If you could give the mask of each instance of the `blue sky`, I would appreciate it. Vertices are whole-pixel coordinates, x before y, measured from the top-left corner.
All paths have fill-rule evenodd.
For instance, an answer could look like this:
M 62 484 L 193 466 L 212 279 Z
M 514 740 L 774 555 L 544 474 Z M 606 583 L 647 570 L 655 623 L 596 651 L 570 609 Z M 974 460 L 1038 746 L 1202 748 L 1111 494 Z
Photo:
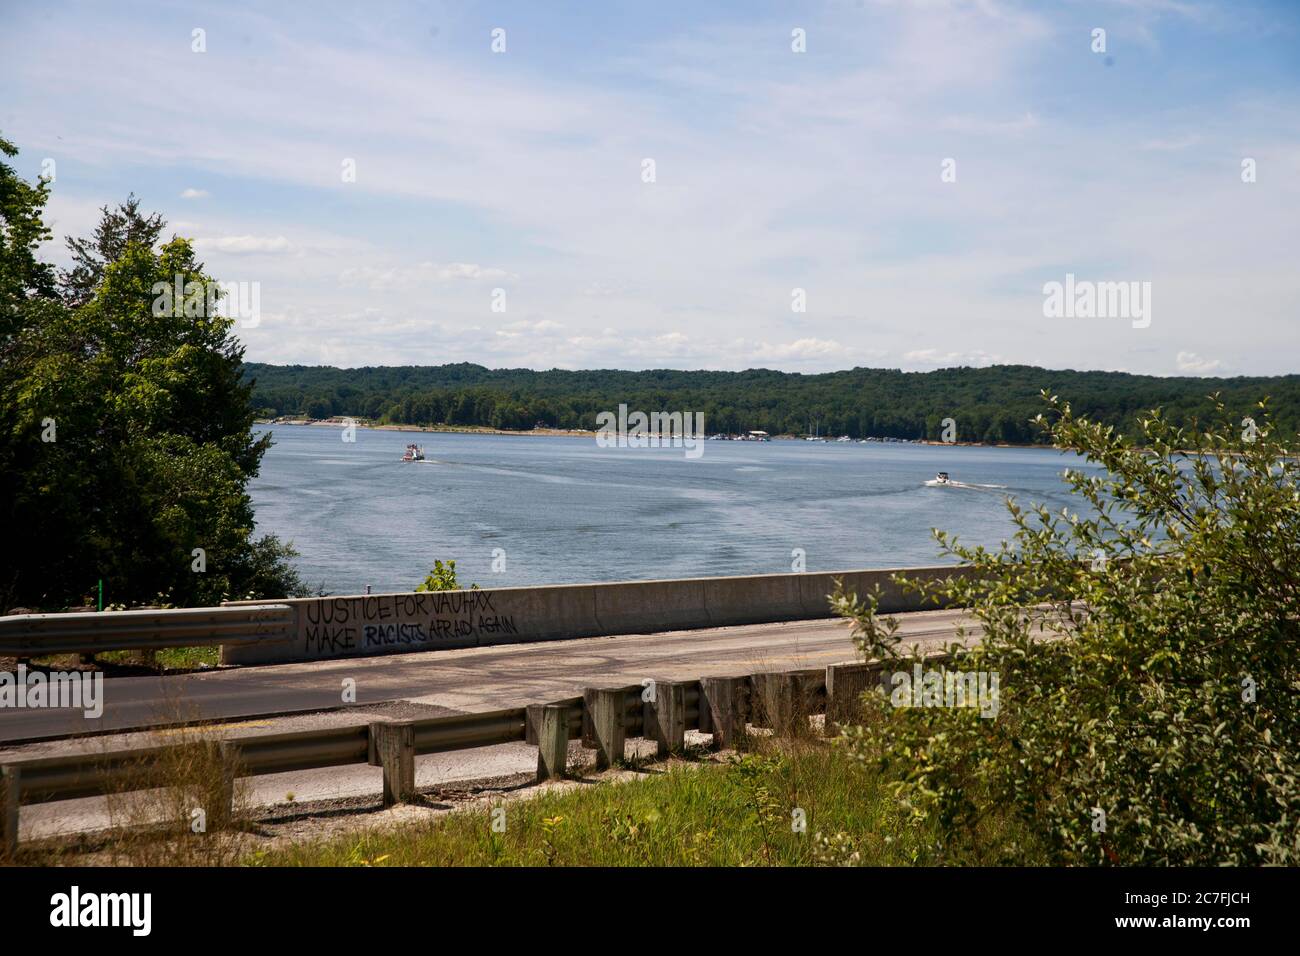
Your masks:
M 32 178 L 53 158 L 51 258 L 65 262 L 62 237 L 90 232 L 101 207 L 134 192 L 197 245 L 214 277 L 260 284 L 261 324 L 239 331 L 251 360 L 346 365 L 471 361 L 493 366 L 829 370 L 860 365 L 921 369 L 1006 362 L 1164 374 L 1273 374 L 1299 371 L 1300 4 L 1166 0 L 1031 3 L 1008 0 L 852 0 L 824 3 L 422 3 L 318 4 L 0 3 L 0 132 L 19 146 L 18 169 Z M 1043 285 L 1069 272 L 1084 280 L 1151 282 L 1151 321 L 1044 317 Z M 793 289 L 806 290 L 806 312 L 791 310 Z M 1106 30 L 1106 53 L 1092 51 L 1094 28 Z M 794 29 L 806 31 L 806 53 L 791 51 Z M 1255 160 L 1256 182 L 1241 181 L 1244 158 Z M 955 160 L 956 181 L 941 181 L 943 160 Z M 505 53 L 490 49 L 495 28 L 505 30 Z M 204 30 L 206 52 L 193 52 L 193 30 Z M 655 182 L 643 182 L 643 160 L 655 161 Z M 355 160 L 355 182 L 342 179 L 343 160 Z M 504 290 L 505 311 L 492 311 L 494 289 Z

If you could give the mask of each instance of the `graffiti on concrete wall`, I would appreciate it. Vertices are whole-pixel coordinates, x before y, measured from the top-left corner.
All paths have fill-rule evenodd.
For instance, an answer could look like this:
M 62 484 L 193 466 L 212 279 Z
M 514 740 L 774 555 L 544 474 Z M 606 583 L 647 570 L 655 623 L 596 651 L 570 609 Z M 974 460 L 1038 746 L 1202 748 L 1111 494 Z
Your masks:
M 468 591 L 356 596 L 343 598 L 325 598 L 308 602 L 301 608 L 299 630 L 304 652 L 313 657 L 376 653 L 408 645 L 413 649 L 449 644 L 475 644 L 481 639 L 495 639 L 520 633 L 512 614 L 499 613 L 493 605 L 493 591 Z

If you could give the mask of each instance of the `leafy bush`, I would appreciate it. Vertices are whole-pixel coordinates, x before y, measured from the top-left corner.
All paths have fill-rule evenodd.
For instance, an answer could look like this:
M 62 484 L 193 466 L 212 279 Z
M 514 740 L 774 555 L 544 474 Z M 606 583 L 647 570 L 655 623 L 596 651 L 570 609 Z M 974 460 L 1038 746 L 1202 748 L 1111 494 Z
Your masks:
M 1274 436 L 1265 403 L 1239 427 L 1215 398 L 1215 424 L 1201 429 L 1173 427 L 1156 411 L 1141 421 L 1143 449 L 1110 428 L 1086 421 L 1052 396 L 1048 415 L 1037 417 L 1057 446 L 1087 457 L 1105 470 L 1068 470 L 1064 479 L 1092 507 L 1087 515 L 1008 505 L 1018 530 L 999 549 L 969 548 L 937 531 L 942 549 L 976 571 L 931 586 L 933 595 L 970 607 L 984 634 L 977 647 L 951 647 L 953 670 L 992 672 L 1000 677 L 1000 711 L 992 720 L 969 708 L 892 707 L 882 694 L 866 694 L 874 718 L 850 734 L 856 755 L 889 769 L 898 796 L 920 817 L 936 821 L 955 853 L 971 842 L 981 817 L 1011 810 L 1054 863 L 1143 865 L 1294 864 L 1300 861 L 1300 674 L 1297 670 L 1297 637 L 1300 630 L 1300 505 L 1295 447 Z M 875 599 L 840 594 L 832 598 L 840 614 L 852 619 L 862 653 L 910 669 L 914 663 Z M 1013 842 L 1000 848 L 1003 859 L 1020 860 L 1024 849 Z
M 462 589 L 457 577 L 455 560 L 450 560 L 444 564 L 441 560 L 435 559 L 433 568 L 421 583 L 415 587 L 415 591 L 420 592 L 443 591 L 452 591 Z M 477 589 L 477 585 L 471 585 L 469 589 Z

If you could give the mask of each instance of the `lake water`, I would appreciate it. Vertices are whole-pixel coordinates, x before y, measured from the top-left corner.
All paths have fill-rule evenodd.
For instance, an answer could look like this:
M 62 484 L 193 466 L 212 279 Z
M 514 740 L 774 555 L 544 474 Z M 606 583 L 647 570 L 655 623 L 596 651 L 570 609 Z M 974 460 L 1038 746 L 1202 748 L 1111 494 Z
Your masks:
M 791 571 L 793 549 L 804 549 L 808 571 L 942 564 L 929 529 L 940 526 L 971 544 L 995 545 L 1013 531 L 1003 502 L 1006 495 L 1059 508 L 1071 502 L 1059 472 L 1081 461 L 1053 450 L 799 441 L 705 442 L 702 457 L 689 460 L 682 449 L 601 449 L 592 437 L 509 436 L 357 430 L 355 443 L 342 442 L 343 429 L 329 426 L 274 426 L 272 446 L 251 489 L 260 531 L 294 541 L 305 580 L 336 594 L 412 590 L 437 559 L 456 559 L 460 581 L 486 587 L 783 572 Z M 1005 488 L 926 487 L 940 469 L 968 485 L 997 485 Z M 427 462 L 409 464 L 398 459 L 411 441 L 424 445 Z M 495 548 L 504 552 L 504 572 L 492 571 Z

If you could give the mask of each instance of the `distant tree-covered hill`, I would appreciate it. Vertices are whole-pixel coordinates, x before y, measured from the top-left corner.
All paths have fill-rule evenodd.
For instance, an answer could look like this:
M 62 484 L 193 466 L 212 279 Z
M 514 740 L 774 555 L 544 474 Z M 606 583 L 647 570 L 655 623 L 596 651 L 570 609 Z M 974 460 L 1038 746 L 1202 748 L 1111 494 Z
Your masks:
M 492 369 L 469 363 L 429 366 L 341 368 L 247 363 L 244 373 L 256 382 L 252 399 L 260 415 L 357 416 L 395 424 L 446 424 L 528 430 L 538 423 L 557 428 L 596 428 L 596 414 L 625 403 L 634 411 L 703 411 L 708 433 L 736 433 L 758 428 L 774 434 L 803 434 L 815 427 L 822 434 L 939 440 L 945 418 L 955 419 L 958 441 L 1026 443 L 1043 440 L 1028 421 L 1043 408 L 1039 390 L 1047 389 L 1072 403 L 1078 412 L 1132 434 L 1137 416 L 1157 406 L 1176 424 L 1209 414 L 1208 395 L 1217 392 L 1234 414 L 1250 415 L 1258 401 L 1268 396 L 1275 423 L 1291 434 L 1300 429 L 1300 377 L 1168 378 L 1096 371 L 1050 370 L 1028 366 L 963 367 L 920 373 L 861 368 L 818 375 L 757 369 L 740 372 Z

